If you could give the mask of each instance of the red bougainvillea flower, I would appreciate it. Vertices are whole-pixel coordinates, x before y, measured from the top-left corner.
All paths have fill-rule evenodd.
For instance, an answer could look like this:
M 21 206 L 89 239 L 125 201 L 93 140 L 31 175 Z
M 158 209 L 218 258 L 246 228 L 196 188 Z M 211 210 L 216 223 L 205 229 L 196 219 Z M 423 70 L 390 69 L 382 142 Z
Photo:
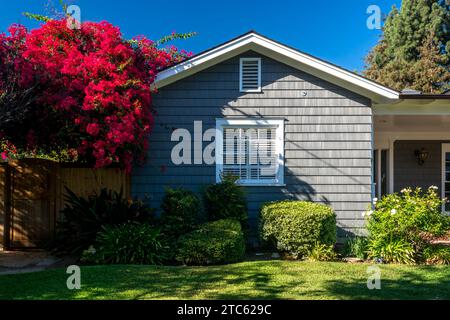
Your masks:
M 6 60 L 13 48 L 20 58 L 14 58 L 15 69 L 20 76 L 19 85 L 25 88 L 38 84 L 42 89 L 37 104 L 50 108 L 64 124 L 55 138 L 62 140 L 71 150 L 68 154 L 91 161 L 98 167 L 103 167 L 115 162 L 121 163 L 126 170 L 130 171 L 134 162 L 143 159 L 147 148 L 147 138 L 153 123 L 151 108 L 151 93 L 150 86 L 160 69 L 186 58 L 188 54 L 173 47 L 162 49 L 156 47 L 152 41 L 144 37 L 139 37 L 129 41 L 124 40 L 119 29 L 107 22 L 83 22 L 80 29 L 68 29 L 65 20 L 51 20 L 37 29 L 27 32 L 25 28 L 17 25 L 10 27 L 10 36 L 0 35 L 0 59 Z M 45 132 L 35 132 L 29 137 L 29 141 L 48 141 L 50 137 L 45 136 Z

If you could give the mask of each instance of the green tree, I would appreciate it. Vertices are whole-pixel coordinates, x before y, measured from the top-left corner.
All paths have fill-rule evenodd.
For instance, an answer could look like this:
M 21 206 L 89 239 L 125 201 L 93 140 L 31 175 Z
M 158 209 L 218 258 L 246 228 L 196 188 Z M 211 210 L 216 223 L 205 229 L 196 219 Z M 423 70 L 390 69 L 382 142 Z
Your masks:
M 384 22 L 383 33 L 378 43 L 371 51 L 366 58 L 366 67 L 364 74 L 369 78 L 398 90 L 409 88 L 428 93 L 440 93 L 449 88 L 450 68 L 450 6 L 446 4 L 445 0 L 403 0 L 400 10 L 394 6 Z

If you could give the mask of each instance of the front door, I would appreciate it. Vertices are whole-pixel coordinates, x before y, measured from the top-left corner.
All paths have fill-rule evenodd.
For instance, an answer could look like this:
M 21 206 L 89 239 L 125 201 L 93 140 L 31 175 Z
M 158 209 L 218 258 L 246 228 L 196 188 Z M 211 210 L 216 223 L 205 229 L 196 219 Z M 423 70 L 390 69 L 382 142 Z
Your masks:
M 450 200 L 450 144 L 446 143 L 445 143 L 443 144 L 442 145 L 442 175 L 441 173 L 442 184 L 441 188 L 442 192 L 442 196 L 444 199 L 444 197 Z M 443 211 L 450 213 L 450 201 L 447 201 L 443 207 Z

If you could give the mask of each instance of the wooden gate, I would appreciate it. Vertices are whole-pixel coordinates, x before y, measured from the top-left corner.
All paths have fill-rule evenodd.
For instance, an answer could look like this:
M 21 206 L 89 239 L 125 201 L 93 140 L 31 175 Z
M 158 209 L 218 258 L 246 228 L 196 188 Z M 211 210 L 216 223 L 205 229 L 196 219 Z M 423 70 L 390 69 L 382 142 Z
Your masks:
M 9 229 L 9 246 L 14 247 L 43 247 L 51 239 L 54 226 L 55 215 L 54 208 L 54 199 L 51 197 L 54 184 L 55 165 L 50 161 L 30 159 L 31 160 L 10 163 L 11 197 Z
M 54 236 L 56 222 L 59 217 L 59 212 L 64 206 L 64 186 L 67 186 L 77 194 L 85 196 L 97 192 L 104 187 L 118 191 L 122 189 L 125 196 L 129 196 L 129 176 L 117 168 L 101 169 L 84 168 L 80 167 L 76 168 L 63 166 L 51 161 L 36 159 L 27 159 L 18 161 L 11 161 L 7 164 L 3 163 L 0 167 L 0 244 L 7 248 L 38 248 L 45 247 Z

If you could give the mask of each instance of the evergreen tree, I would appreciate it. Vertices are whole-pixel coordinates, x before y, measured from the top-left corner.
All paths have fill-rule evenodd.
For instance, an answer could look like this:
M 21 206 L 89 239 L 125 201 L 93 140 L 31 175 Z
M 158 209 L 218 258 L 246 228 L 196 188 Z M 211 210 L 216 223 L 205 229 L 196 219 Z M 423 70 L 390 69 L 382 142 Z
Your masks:
M 450 7 L 445 0 L 403 0 L 400 10 L 394 7 L 386 19 L 383 28 L 383 34 L 379 42 L 366 57 L 366 69 L 364 73 L 367 77 L 398 90 L 409 88 L 428 93 L 440 93 L 449 88 L 450 72 Z

